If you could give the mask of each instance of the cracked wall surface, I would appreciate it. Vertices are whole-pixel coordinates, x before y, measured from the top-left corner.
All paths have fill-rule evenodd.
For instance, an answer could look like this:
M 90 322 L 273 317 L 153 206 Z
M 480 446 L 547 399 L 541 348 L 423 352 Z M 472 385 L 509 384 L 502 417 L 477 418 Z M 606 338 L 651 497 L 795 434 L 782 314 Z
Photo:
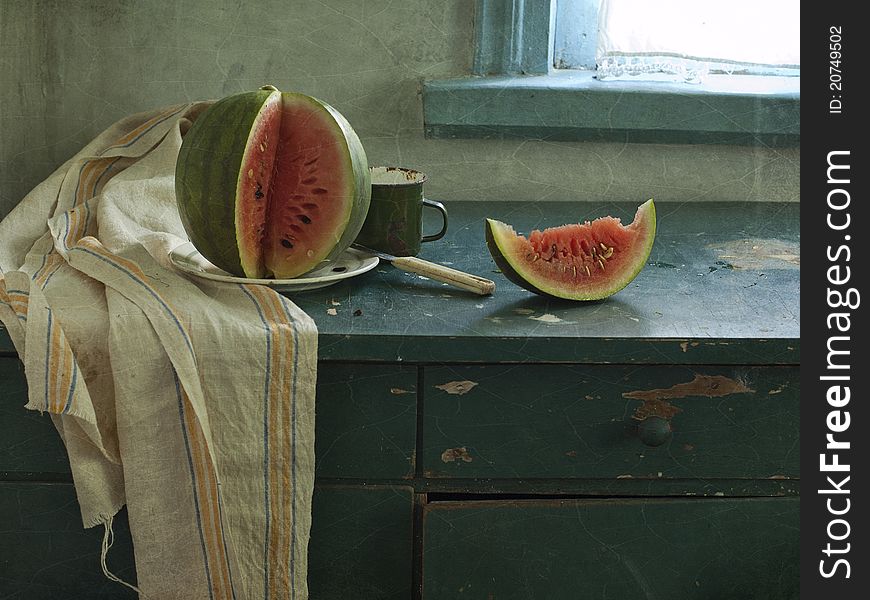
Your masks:
M 473 39 L 473 3 L 469 0 L 270 0 L 82 0 L 6 0 L 0 4 L 0 132 L 0 218 L 7 213 L 25 194 L 108 125 L 126 115 L 169 104 L 218 97 L 268 84 L 314 95 L 336 106 L 357 129 L 372 163 L 414 167 L 429 173 L 428 195 L 441 200 L 644 200 L 650 197 L 669 201 L 736 200 L 798 201 L 800 149 L 771 149 L 759 147 L 547 142 L 531 140 L 424 140 L 420 86 L 423 79 L 461 76 L 469 72 Z

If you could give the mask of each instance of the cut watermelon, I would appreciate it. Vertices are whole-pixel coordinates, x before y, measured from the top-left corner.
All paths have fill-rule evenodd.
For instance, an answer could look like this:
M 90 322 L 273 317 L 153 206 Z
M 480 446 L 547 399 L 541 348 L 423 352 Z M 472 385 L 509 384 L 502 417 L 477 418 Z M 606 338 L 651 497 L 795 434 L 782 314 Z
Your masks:
M 366 156 L 360 140 L 346 119 L 332 107 L 305 94 L 281 92 L 270 86 L 258 90 L 221 99 L 200 115 L 184 138 L 176 166 L 176 194 L 182 223 L 196 249 L 215 265 L 234 275 L 261 278 L 271 276 L 282 279 L 296 277 L 341 254 L 355 239 L 367 213 L 370 197 L 370 176 Z
M 508 279 L 518 285 L 538 294 L 573 300 L 595 300 L 607 297 L 621 290 L 633 280 L 645 265 L 653 244 L 656 228 L 655 204 L 650 199 L 639 207 L 632 223 L 624 227 L 618 218 L 605 217 L 589 222 L 533 231 L 528 238 L 517 234 L 511 226 L 493 219 L 486 220 L 486 241 L 493 259 Z

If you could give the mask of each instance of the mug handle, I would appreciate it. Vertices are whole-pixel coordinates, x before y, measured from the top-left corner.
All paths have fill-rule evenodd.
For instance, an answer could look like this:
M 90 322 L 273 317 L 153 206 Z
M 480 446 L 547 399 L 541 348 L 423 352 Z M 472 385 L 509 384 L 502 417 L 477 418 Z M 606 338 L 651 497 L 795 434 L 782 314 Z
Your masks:
M 434 241 L 442 238 L 446 234 L 448 226 L 448 218 L 446 209 L 442 203 L 424 198 L 422 205 L 437 209 L 441 214 L 443 221 L 442 229 L 437 234 L 422 236 L 421 241 L 424 242 Z

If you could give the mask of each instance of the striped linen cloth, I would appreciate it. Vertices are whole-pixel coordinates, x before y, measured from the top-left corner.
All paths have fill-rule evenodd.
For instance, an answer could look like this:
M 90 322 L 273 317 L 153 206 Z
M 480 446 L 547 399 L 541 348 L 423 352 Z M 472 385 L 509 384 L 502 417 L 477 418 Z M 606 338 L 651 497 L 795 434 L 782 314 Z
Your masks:
M 289 300 L 265 287 L 190 280 L 172 268 L 166 255 L 186 238 L 175 207 L 174 167 L 183 134 L 208 103 L 194 103 L 126 118 L 108 129 L 37 187 L 0 224 L 0 315 L 25 366 L 29 390 L 28 409 L 49 413 L 67 448 L 84 526 L 105 525 L 107 550 L 113 516 L 126 504 L 133 538 L 140 597 L 154 599 L 307 599 L 307 555 L 314 467 L 314 410 L 317 334 L 313 321 Z

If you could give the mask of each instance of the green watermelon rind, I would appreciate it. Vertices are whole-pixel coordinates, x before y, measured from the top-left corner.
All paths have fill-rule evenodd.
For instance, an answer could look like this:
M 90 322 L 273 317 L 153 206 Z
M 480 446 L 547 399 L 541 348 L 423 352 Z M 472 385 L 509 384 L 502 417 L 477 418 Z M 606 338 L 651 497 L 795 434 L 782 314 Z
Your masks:
M 656 214 L 654 202 L 650 199 L 638 208 L 634 223 L 641 219 L 640 225 L 646 227 L 647 235 L 641 239 L 637 248 L 630 268 L 623 269 L 619 276 L 609 280 L 609 284 L 591 291 L 586 289 L 581 292 L 574 291 L 568 286 L 558 286 L 556 282 L 546 281 L 538 275 L 523 269 L 523 264 L 527 260 L 515 258 L 512 262 L 511 244 L 517 237 L 515 230 L 509 225 L 494 219 L 486 219 L 485 236 L 488 249 L 496 264 L 508 280 L 523 288 L 539 295 L 556 298 L 581 301 L 591 301 L 604 299 L 624 289 L 630 282 L 634 280 L 646 264 L 653 246 L 656 232 Z
M 255 122 L 273 92 L 266 89 L 233 95 L 217 101 L 200 114 L 186 134 L 176 162 L 175 181 L 177 204 L 183 226 L 193 244 L 201 254 L 218 267 L 232 274 L 245 275 L 238 249 L 236 221 L 236 207 L 240 173 Z

